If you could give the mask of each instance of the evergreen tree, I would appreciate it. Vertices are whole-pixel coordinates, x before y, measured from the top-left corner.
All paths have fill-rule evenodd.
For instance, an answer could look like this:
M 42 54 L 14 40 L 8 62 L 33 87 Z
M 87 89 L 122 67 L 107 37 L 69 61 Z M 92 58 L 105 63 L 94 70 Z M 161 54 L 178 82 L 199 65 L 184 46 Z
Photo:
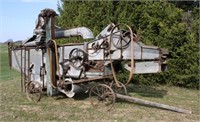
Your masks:
M 174 2 L 164 0 L 158 1 L 151 1 L 147 0 L 143 1 L 68 1 L 62 0 L 62 5 L 58 7 L 60 15 L 57 19 L 57 24 L 64 28 L 72 28 L 80 26 L 84 26 L 90 28 L 96 36 L 105 26 L 111 22 L 118 23 L 124 23 L 130 25 L 135 33 L 139 31 L 142 42 L 148 45 L 153 45 L 164 48 L 168 49 L 170 53 L 168 60 L 168 71 L 157 74 L 139 75 L 135 75 L 133 82 L 136 82 L 144 84 L 153 84 L 157 83 L 174 85 L 192 88 L 198 88 L 199 84 L 199 47 L 198 49 L 199 41 L 199 3 L 194 1 L 187 3 L 189 2 Z

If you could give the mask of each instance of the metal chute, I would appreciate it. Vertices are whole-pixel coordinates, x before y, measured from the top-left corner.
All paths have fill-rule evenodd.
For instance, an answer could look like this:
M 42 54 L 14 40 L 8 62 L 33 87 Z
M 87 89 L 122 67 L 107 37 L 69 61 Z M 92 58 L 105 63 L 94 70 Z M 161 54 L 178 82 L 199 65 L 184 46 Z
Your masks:
M 65 81 L 62 85 L 62 87 L 58 87 L 58 90 L 63 93 L 68 97 L 70 98 L 75 97 L 73 96 L 77 93 L 83 93 L 87 91 L 88 91 L 88 89 L 86 85 L 80 84 L 74 84 L 71 78 L 67 78 L 66 80 L 65 78 Z

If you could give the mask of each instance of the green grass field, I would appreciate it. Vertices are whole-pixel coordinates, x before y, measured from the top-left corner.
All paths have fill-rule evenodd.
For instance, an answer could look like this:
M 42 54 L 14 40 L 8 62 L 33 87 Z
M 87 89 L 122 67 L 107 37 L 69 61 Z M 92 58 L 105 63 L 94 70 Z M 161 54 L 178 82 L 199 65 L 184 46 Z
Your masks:
M 44 94 L 40 102 L 36 103 L 30 102 L 26 97 L 25 93 L 21 92 L 20 83 L 20 74 L 14 70 L 9 70 L 8 62 L 7 45 L 0 45 L 0 91 L 1 95 L 0 100 L 0 121 L 20 121 L 18 122 L 27 121 L 96 121 L 126 121 L 124 120 L 133 121 L 153 121 L 151 122 L 160 121 L 167 121 L 165 122 L 173 121 L 185 121 L 190 122 L 195 121 L 199 121 L 200 117 L 199 108 L 200 107 L 199 100 L 199 90 L 191 90 L 183 88 L 163 86 L 142 86 L 130 85 L 129 94 L 136 97 L 173 106 L 190 110 L 194 113 L 191 114 L 183 114 L 175 112 L 160 109 L 156 108 L 148 107 L 124 101 L 118 101 L 112 110 L 107 112 L 101 112 L 92 108 L 89 101 L 87 94 L 83 95 L 76 96 L 75 98 L 68 98 L 62 95 L 60 95 L 53 97 L 49 97 Z

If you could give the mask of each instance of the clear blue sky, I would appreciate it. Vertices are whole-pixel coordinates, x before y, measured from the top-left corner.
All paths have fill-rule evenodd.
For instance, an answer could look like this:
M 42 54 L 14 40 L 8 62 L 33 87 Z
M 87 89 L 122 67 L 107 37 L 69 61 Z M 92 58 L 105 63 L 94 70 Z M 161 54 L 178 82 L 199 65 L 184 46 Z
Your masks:
M 13 41 L 22 40 L 27 39 L 27 38 L 32 36 L 33 34 L 33 29 L 35 28 L 35 24 L 37 17 L 41 10 L 45 8 L 49 8 L 54 9 L 58 14 L 57 10 L 58 0 L 0 0 L 0 42 L 4 42 L 8 40 L 9 39 L 13 39 Z

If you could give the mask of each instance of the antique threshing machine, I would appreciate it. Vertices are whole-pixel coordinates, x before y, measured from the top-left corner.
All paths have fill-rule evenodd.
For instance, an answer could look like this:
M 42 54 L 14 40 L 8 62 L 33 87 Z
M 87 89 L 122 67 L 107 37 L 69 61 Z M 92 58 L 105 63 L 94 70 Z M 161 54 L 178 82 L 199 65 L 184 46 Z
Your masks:
M 131 80 L 133 74 L 158 73 L 165 69 L 166 64 L 165 63 L 167 53 L 160 48 L 153 46 L 147 46 L 140 42 L 136 34 L 134 34 L 129 26 L 124 24 L 120 24 L 114 25 L 112 22 L 95 37 L 89 28 L 83 27 L 74 28 L 65 30 L 55 26 L 54 19 L 55 21 L 56 12 L 51 9 L 43 9 L 38 17 L 33 37 L 23 41 L 21 45 L 15 45 L 12 43 L 8 44 L 10 66 L 20 71 L 21 73 L 21 83 L 22 91 L 26 92 L 27 96 L 29 100 L 39 101 L 41 97 L 42 92 L 46 91 L 48 96 L 53 96 L 62 93 L 71 98 L 78 93 L 89 93 L 89 97 L 91 100 L 92 107 L 101 107 L 105 106 L 109 111 L 115 103 L 116 98 L 124 95 L 127 93 L 126 86 L 122 83 L 128 84 Z M 79 36 L 83 39 L 91 39 L 91 41 L 82 43 L 69 43 L 61 45 L 57 45 L 56 39 L 76 37 Z M 127 81 L 119 82 L 117 74 L 123 67 L 130 72 L 129 77 Z M 89 82 L 91 85 L 91 81 L 93 85 L 90 87 Z

